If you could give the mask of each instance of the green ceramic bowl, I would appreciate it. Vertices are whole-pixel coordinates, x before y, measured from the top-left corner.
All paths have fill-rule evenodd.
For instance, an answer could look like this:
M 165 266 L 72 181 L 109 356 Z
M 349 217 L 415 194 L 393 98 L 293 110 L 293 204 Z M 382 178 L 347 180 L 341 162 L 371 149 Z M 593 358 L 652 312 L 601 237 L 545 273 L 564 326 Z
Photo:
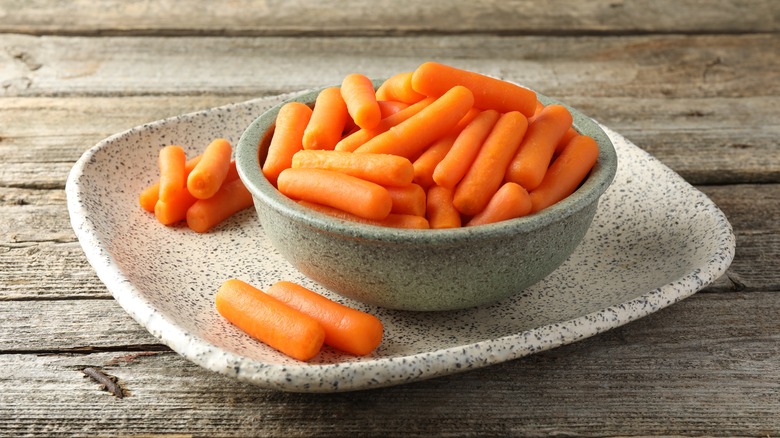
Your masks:
M 280 104 L 261 115 L 245 131 L 239 141 L 236 154 L 237 167 L 242 180 L 252 193 L 257 214 L 265 234 L 284 257 L 301 272 L 334 292 L 365 303 L 399 310 L 428 311 L 455 310 L 492 303 L 519 292 L 544 278 L 564 262 L 582 240 L 595 214 L 599 199 L 611 182 L 616 172 L 617 158 L 611 141 L 595 121 L 569 107 L 575 129 L 597 140 L 600 151 L 597 164 L 577 191 L 562 201 L 533 215 L 488 225 L 440 230 L 407 230 L 365 225 L 338 219 L 305 208 L 278 192 L 262 174 L 261 169 L 279 109 Z M 289 100 L 312 104 L 320 90 L 311 90 Z M 560 103 L 539 94 L 543 104 Z

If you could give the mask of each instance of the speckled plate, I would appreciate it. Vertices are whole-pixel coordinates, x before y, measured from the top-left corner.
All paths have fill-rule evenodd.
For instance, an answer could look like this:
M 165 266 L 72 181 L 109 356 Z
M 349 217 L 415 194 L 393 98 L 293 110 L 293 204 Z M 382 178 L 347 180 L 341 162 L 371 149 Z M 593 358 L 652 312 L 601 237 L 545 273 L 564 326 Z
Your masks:
M 401 384 L 487 366 L 573 342 L 616 327 L 656 311 L 693 294 L 723 274 L 733 258 L 735 242 L 731 227 L 722 212 L 706 197 L 665 166 L 615 132 L 605 128 L 620 156 L 616 179 L 601 200 L 598 212 L 585 239 L 567 262 L 541 282 L 495 305 L 447 313 L 413 313 L 374 308 L 344 299 L 314 283 L 292 268 L 270 245 L 250 208 L 235 216 L 209 234 L 197 234 L 183 227 L 164 227 L 138 206 L 137 194 L 156 179 L 156 156 L 160 147 L 173 143 L 183 145 L 191 155 L 203 149 L 213 137 L 226 137 L 235 144 L 244 129 L 256 116 L 291 95 L 286 95 L 235 104 L 147 124 L 110 137 L 85 152 L 69 174 L 66 190 L 72 225 L 91 265 L 122 307 L 152 334 L 184 357 L 208 369 L 267 388 L 304 392 L 336 392 Z M 241 333 L 217 314 L 212 303 L 218 286 L 227 278 L 239 278 L 262 289 L 281 279 L 296 281 L 334 299 L 377 315 L 386 326 L 385 339 L 371 356 L 355 357 L 326 348 L 309 363 L 292 360 Z

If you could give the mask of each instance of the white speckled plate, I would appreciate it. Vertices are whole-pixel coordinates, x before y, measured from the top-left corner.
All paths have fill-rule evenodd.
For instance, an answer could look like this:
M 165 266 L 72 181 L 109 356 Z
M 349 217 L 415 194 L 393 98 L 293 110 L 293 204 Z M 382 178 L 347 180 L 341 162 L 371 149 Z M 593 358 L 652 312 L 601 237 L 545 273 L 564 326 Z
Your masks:
M 236 143 L 245 125 L 289 95 L 245 102 L 146 124 L 108 138 L 87 151 L 72 169 L 65 188 L 73 227 L 91 265 L 122 307 L 156 337 L 186 358 L 206 368 L 263 387 L 287 391 L 318 392 L 345 391 L 400 384 L 486 366 L 580 340 L 645 316 L 695 293 L 721 275 L 734 257 L 734 235 L 724 215 L 710 200 L 662 164 L 613 131 L 605 129 L 617 148 L 620 163 L 615 181 L 601 200 L 599 210 L 585 239 L 568 261 L 542 282 L 496 305 L 468 310 L 435 314 L 391 311 L 348 301 L 311 282 L 285 262 L 267 241 L 252 209 L 245 210 L 209 234 L 196 234 L 183 227 L 164 227 L 138 206 L 137 195 L 156 179 L 156 156 L 160 147 L 173 143 L 185 146 L 191 155 L 203 149 L 212 138 L 224 137 Z M 386 328 L 385 339 L 373 355 L 355 358 L 327 348 L 309 363 L 296 362 L 245 336 L 216 313 L 213 304 L 214 293 L 225 279 L 236 277 L 263 289 L 281 279 L 296 281 L 326 295 L 379 316 Z

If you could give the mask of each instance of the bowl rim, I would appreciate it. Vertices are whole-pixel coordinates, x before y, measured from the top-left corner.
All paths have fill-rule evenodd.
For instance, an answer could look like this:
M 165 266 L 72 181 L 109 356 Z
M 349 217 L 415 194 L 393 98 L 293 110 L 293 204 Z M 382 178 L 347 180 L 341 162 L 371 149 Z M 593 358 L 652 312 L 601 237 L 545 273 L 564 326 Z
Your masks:
M 572 126 L 580 133 L 591 136 L 597 142 L 599 153 L 596 164 L 583 184 L 571 195 L 539 212 L 522 217 L 484 225 L 444 229 L 428 229 L 422 230 L 393 228 L 360 223 L 337 218 L 307 208 L 281 194 L 263 175 L 258 158 L 259 147 L 268 129 L 272 126 L 281 107 L 290 102 L 299 102 L 312 105 L 318 93 L 327 87 L 320 87 L 304 91 L 270 108 L 254 120 L 243 132 L 236 148 L 236 163 L 239 176 L 255 199 L 255 208 L 272 208 L 288 219 L 331 233 L 379 242 L 419 244 L 435 244 L 482 240 L 499 239 L 536 230 L 566 218 L 597 201 L 613 181 L 617 168 L 617 155 L 612 142 L 598 123 L 573 107 L 537 92 L 537 99 L 545 105 L 554 104 L 562 105 L 570 111 L 573 119 Z M 257 199 L 261 200 L 261 205 L 257 205 Z

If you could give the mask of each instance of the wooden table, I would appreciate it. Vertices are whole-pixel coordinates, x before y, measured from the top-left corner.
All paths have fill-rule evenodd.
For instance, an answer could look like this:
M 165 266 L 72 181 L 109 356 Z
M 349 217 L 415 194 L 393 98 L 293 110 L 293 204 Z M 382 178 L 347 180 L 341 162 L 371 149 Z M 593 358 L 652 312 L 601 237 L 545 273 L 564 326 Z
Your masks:
M 653 1 L 645 2 L 559 0 L 555 2 L 508 1 L 396 2 L 321 1 L 251 2 L 100 1 L 0 0 L 0 371 L 0 436 L 151 435 L 311 436 L 353 434 L 379 436 L 506 435 L 713 435 L 780 436 L 780 2 L 773 0 Z M 737 255 L 725 276 L 692 297 L 648 317 L 578 343 L 476 371 L 372 391 L 319 395 L 274 392 L 251 387 L 195 366 L 159 343 L 118 306 L 87 262 L 71 228 L 63 188 L 68 171 L 84 151 L 108 135 L 156 119 L 253 98 L 339 82 L 350 71 L 377 77 L 414 67 L 425 60 L 436 60 L 510 79 L 572 104 L 647 150 L 713 199 L 728 216 L 737 236 Z M 89 366 L 116 377 L 127 395 L 120 400 L 82 373 Z

